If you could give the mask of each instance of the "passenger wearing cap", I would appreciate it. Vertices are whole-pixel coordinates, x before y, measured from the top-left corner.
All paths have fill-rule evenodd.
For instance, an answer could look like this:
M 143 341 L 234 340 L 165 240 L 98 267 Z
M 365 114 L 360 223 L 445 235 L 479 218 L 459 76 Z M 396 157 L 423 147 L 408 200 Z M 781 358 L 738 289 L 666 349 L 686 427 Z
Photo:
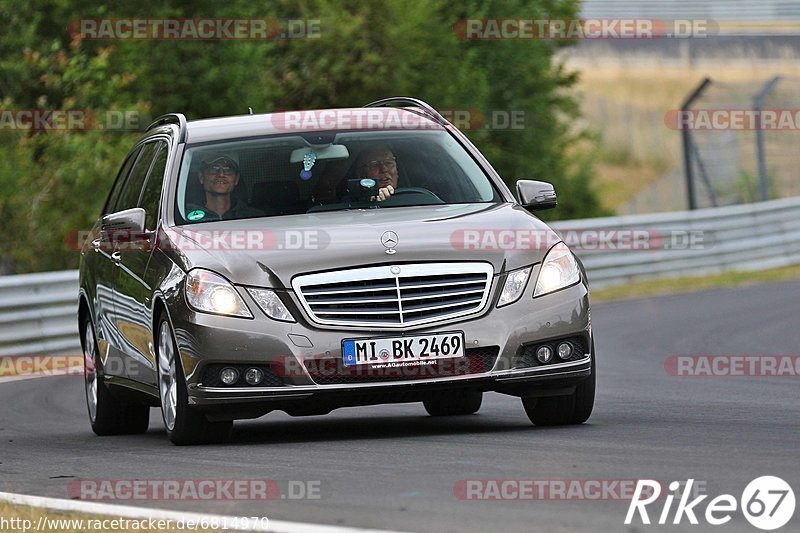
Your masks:
M 240 179 L 238 164 L 233 158 L 225 154 L 212 154 L 203 160 L 199 175 L 199 181 L 203 188 L 205 196 L 205 203 L 201 206 L 191 203 L 187 204 L 187 218 L 191 221 L 207 221 L 225 219 L 234 219 L 264 216 L 263 212 L 231 196 Z

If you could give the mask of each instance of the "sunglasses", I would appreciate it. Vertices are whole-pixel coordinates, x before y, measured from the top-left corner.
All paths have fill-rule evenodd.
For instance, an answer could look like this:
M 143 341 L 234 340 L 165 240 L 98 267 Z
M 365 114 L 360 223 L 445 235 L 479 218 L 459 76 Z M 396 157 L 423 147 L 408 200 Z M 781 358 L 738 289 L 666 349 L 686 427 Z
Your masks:
M 209 166 L 204 169 L 207 172 L 215 174 L 222 172 L 223 174 L 230 175 L 234 174 L 237 171 L 233 167 L 225 165 L 226 166 L 220 165 L 216 165 L 212 166 Z

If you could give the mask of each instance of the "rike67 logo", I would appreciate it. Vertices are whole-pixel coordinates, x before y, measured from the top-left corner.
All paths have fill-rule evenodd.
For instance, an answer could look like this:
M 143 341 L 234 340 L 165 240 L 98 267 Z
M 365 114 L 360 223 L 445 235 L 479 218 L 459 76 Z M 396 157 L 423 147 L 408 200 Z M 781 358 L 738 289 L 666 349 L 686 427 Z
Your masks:
M 731 521 L 733 514 L 739 509 L 750 524 L 758 529 L 770 531 L 780 528 L 790 521 L 794 513 L 796 503 L 794 492 L 788 483 L 782 479 L 774 476 L 762 476 L 751 481 L 745 488 L 739 500 L 729 494 L 722 494 L 707 502 L 704 513 L 700 513 L 700 504 L 709 496 L 701 494 L 690 501 L 694 479 L 688 479 L 681 494 L 676 493 L 683 484 L 675 481 L 669 484 L 669 493 L 664 496 L 662 508 L 656 523 L 662 525 L 670 523 L 674 525 L 681 524 L 684 518 L 692 525 L 699 525 L 698 515 L 711 525 L 723 525 Z M 658 481 L 650 480 L 639 480 L 625 519 L 625 524 L 630 526 L 637 512 L 642 524 L 651 525 L 651 520 L 647 507 L 661 498 L 663 489 Z M 673 514 L 672 505 L 677 496 L 678 502 Z

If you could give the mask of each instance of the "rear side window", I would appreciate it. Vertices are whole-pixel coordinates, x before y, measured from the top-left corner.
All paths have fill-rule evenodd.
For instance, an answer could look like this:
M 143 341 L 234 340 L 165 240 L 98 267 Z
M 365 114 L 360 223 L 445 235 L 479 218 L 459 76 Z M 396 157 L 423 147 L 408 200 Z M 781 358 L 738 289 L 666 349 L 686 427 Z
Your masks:
M 139 148 L 130 153 L 124 162 L 118 174 L 113 187 L 105 204 L 103 211 L 103 215 L 113 212 L 120 195 L 120 193 L 127 180 L 127 177 L 133 165 L 134 164 L 141 149 Z
M 115 211 L 116 212 L 137 207 L 140 194 L 152 163 L 158 143 L 148 143 L 144 147 L 133 169 L 130 173 L 122 192 L 116 204 Z
M 157 224 L 161 193 L 168 155 L 168 145 L 164 142 L 158 142 L 159 149 L 157 154 L 139 203 L 139 207 L 144 208 L 146 213 L 146 230 L 154 230 Z

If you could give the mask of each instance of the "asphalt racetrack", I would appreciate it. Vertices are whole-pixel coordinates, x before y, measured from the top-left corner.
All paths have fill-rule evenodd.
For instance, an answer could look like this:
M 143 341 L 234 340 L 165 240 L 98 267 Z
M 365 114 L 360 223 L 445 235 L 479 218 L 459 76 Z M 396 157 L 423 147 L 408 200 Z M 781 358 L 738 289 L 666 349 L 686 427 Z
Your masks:
M 158 410 L 152 409 L 150 432 L 139 436 L 98 438 L 89 429 L 81 376 L 49 377 L 0 384 L 0 491 L 67 498 L 78 480 L 127 480 L 268 479 L 280 482 L 281 494 L 268 501 L 120 501 L 124 504 L 324 524 L 409 531 L 756 531 L 737 509 L 728 525 L 710 527 L 702 516 L 709 498 L 728 493 L 738 499 L 751 479 L 767 475 L 781 476 L 800 497 L 800 377 L 684 377 L 669 375 L 664 364 L 671 355 L 795 355 L 800 349 L 800 281 L 594 305 L 592 315 L 599 364 L 598 391 L 594 414 L 584 426 L 539 429 L 530 424 L 517 398 L 488 393 L 479 414 L 446 419 L 428 417 L 420 403 L 343 409 L 326 416 L 295 418 L 276 411 L 258 420 L 236 422 L 232 443 L 221 446 L 174 447 L 166 438 Z M 672 525 L 675 503 L 665 526 L 643 526 L 637 517 L 629 527 L 623 523 L 630 499 L 616 496 L 613 482 L 647 478 L 664 482 L 693 480 L 710 497 L 696 508 L 701 525 Z M 538 480 L 544 483 L 600 481 L 608 488 L 604 499 L 581 497 L 524 498 L 511 501 L 464 499 L 465 480 Z M 648 507 L 652 521 L 658 520 L 665 498 Z M 799 509 L 783 531 L 800 530 Z M 497 496 L 484 481 L 473 495 Z

